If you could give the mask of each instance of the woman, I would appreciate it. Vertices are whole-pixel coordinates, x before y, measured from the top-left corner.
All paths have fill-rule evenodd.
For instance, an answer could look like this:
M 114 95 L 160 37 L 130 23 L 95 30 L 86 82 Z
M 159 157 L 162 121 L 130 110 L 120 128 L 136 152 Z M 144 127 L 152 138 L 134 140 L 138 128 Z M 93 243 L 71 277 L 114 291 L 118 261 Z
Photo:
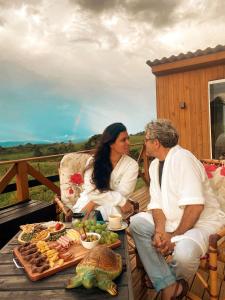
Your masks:
M 86 170 L 84 176 L 84 180 L 83 191 L 73 208 L 73 212 L 85 212 L 87 218 L 92 210 L 96 209 L 100 211 L 104 220 L 108 220 L 108 215 L 117 213 L 121 213 L 125 214 L 132 211 L 132 206 L 127 200 L 129 196 L 133 191 L 136 184 L 138 173 L 138 165 L 136 161 L 127 155 L 129 151 L 129 138 L 126 127 L 121 123 L 113 123 L 106 128 L 103 133 L 96 151 L 95 155 L 88 160 Z

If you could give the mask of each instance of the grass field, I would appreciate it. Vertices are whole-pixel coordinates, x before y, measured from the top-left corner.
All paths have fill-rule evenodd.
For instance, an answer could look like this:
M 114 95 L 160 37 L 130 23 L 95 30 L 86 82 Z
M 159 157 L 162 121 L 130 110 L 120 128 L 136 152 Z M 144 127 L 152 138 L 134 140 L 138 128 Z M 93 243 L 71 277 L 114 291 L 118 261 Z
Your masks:
M 74 152 L 85 149 L 85 143 L 74 144 L 68 143 L 69 144 L 61 143 L 60 144 L 44 145 L 30 145 L 6 148 L 3 148 L 7 150 L 0 149 L 0 157 L 2 161 L 11 160 L 17 160 L 23 158 L 29 158 L 35 156 L 34 154 L 48 155 L 60 153 Z M 52 160 L 52 159 L 48 161 L 30 162 L 31 165 L 45 176 L 45 177 L 58 174 L 58 170 L 60 158 Z M 46 201 L 51 201 L 54 197 L 54 193 L 44 186 L 38 186 L 29 189 L 31 199 L 34 199 Z M 0 208 L 6 206 L 11 205 L 17 202 L 16 192 L 10 192 L 8 193 L 0 194 Z M 136 135 L 130 137 L 130 144 L 143 143 L 143 135 Z M 141 146 L 133 146 L 130 153 L 133 158 L 137 159 L 140 151 Z M 7 171 L 10 168 L 11 164 L 0 165 L 0 177 L 2 177 Z M 142 187 L 144 183 L 139 178 L 135 189 Z M 11 182 L 12 183 L 16 182 L 14 177 Z M 33 179 L 30 175 L 28 179 Z M 60 183 L 55 183 L 58 185 Z

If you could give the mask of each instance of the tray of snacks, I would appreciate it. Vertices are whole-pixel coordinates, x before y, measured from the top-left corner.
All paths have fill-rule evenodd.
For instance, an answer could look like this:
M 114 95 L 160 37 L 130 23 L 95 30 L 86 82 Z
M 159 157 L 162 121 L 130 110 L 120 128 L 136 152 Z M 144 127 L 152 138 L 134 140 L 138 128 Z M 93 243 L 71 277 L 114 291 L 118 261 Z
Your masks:
M 61 222 L 49 221 L 51 222 L 44 223 L 40 223 L 21 225 L 20 228 L 22 230 L 18 237 L 18 241 L 21 245 L 22 244 L 29 242 L 36 242 L 41 240 L 45 240 L 52 239 L 52 236 L 56 235 L 60 236 L 65 230 L 66 229 L 65 225 Z
M 85 255 L 91 248 L 99 243 L 104 244 L 111 248 L 117 248 L 122 242 L 118 239 L 118 235 L 109 231 L 104 231 L 103 235 L 93 232 L 85 235 L 82 227 L 66 229 L 64 223 L 61 227 L 62 231 L 57 224 L 53 225 L 61 231 L 49 229 L 54 223 L 49 223 L 35 224 L 29 224 L 21 226 L 22 231 L 18 238 L 20 245 L 14 248 L 13 252 L 18 261 L 24 268 L 28 276 L 33 282 L 51 275 L 71 266 L 75 265 L 80 262 Z M 59 222 L 54 222 L 58 224 Z

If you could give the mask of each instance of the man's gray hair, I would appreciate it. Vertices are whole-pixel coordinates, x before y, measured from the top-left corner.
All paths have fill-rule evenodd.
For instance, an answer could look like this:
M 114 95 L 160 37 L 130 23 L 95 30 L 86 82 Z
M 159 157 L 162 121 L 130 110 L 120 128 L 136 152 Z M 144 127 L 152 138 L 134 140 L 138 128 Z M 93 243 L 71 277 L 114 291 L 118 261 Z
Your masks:
M 148 133 L 151 140 L 158 139 L 162 146 L 166 148 L 171 148 L 176 145 L 177 145 L 179 137 L 179 135 L 177 131 L 170 121 L 165 119 L 159 119 L 150 122 L 146 125 L 145 129 Z

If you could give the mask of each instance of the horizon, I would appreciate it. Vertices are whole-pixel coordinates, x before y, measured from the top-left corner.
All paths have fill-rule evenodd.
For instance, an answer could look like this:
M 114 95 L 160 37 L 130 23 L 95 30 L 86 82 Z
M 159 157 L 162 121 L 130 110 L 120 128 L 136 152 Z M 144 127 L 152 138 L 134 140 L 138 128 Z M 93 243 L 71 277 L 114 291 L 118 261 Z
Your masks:
M 23 146 L 27 144 L 38 145 L 47 145 L 54 144 L 67 143 L 71 142 L 75 144 L 87 141 L 93 136 L 97 134 L 102 134 L 100 133 L 96 133 L 92 135 L 85 137 L 81 139 L 71 140 L 63 139 L 65 140 L 22 140 L 24 141 L 20 140 L 21 141 L 16 140 L 0 141 L 0 146 L 5 148 L 17 146 Z M 144 131 L 139 131 L 135 133 L 129 133 L 129 135 L 133 136 L 139 134 Z

